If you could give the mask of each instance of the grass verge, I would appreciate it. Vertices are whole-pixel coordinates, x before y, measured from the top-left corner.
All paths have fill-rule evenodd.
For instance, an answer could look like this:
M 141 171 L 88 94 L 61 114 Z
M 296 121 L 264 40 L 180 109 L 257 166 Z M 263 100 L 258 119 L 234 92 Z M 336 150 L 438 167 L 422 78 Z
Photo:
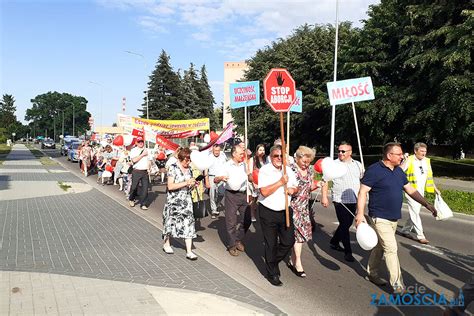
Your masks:
M 36 158 L 40 158 L 45 156 L 45 154 L 31 145 L 26 145 L 26 146 L 35 157 Z
M 58 184 L 61 189 L 67 192 L 68 189 L 72 188 L 72 186 L 66 184 L 60 181 L 58 181 Z
M 474 215 L 474 192 L 467 192 L 452 190 L 441 190 L 441 196 L 445 202 L 446 202 L 453 212 L 461 213 L 470 215 Z M 427 200 L 431 203 L 434 203 L 435 195 L 434 193 L 427 193 L 426 196 Z
M 6 158 L 9 153 L 10 153 L 11 149 L 11 147 L 6 145 L 7 144 L 0 144 L 0 166 Z

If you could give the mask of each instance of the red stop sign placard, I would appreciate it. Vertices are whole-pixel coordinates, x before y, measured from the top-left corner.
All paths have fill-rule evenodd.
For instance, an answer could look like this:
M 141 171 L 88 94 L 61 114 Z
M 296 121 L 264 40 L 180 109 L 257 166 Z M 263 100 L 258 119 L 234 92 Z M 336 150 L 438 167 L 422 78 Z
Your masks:
M 296 88 L 294 80 L 286 69 L 280 68 L 272 68 L 264 80 L 264 99 L 275 112 L 288 112 L 292 105 L 296 97 Z

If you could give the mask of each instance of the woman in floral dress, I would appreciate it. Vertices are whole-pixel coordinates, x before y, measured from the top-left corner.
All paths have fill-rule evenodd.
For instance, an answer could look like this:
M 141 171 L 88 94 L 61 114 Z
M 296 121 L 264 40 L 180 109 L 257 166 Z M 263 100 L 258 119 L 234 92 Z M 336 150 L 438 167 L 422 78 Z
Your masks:
M 170 165 L 168 169 L 167 178 L 167 200 L 163 212 L 163 236 L 164 240 L 163 251 L 169 254 L 175 253 L 170 244 L 170 238 L 184 238 L 186 246 L 186 258 L 190 260 L 196 260 L 197 256 L 192 251 L 192 239 L 196 237 L 195 228 L 195 221 L 193 215 L 193 206 L 191 193 L 195 186 L 196 182 L 192 175 L 192 171 L 190 167 L 191 162 L 190 157 L 191 152 L 189 148 L 184 148 L 179 152 L 177 162 Z
M 301 260 L 301 255 L 303 243 L 307 242 L 312 239 L 312 228 L 309 207 L 309 203 L 311 192 L 315 187 L 313 184 L 313 169 L 308 167 L 315 156 L 315 151 L 312 149 L 305 146 L 300 146 L 297 150 L 295 156 L 295 163 L 290 165 L 290 166 L 295 173 L 298 181 L 298 193 L 292 197 L 291 203 L 291 207 L 293 211 L 293 217 L 295 237 L 295 243 L 292 251 L 291 260 L 288 264 L 289 268 L 299 277 L 306 277 Z

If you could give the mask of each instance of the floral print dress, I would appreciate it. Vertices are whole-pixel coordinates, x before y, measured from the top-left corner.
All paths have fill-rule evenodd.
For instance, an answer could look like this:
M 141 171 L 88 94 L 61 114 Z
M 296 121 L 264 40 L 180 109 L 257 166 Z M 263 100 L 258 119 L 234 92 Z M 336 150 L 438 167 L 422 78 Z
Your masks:
M 174 238 L 196 238 L 195 227 L 195 220 L 193 214 L 193 205 L 191 195 L 191 191 L 186 187 L 185 187 L 180 189 L 167 192 L 167 200 L 163 212 L 163 238 L 166 236 L 170 236 Z M 185 174 L 175 162 L 169 167 L 167 177 L 174 177 L 174 183 L 180 183 L 188 180 L 192 177 L 191 168 Z
M 303 176 L 296 164 L 289 165 L 296 175 L 299 190 L 297 195 L 292 198 L 291 205 L 293 212 L 293 217 L 295 232 L 295 240 L 300 243 L 308 241 L 312 239 L 312 228 L 310 216 L 309 203 L 311 192 L 311 187 L 313 176 L 312 168 L 308 168 L 306 176 Z

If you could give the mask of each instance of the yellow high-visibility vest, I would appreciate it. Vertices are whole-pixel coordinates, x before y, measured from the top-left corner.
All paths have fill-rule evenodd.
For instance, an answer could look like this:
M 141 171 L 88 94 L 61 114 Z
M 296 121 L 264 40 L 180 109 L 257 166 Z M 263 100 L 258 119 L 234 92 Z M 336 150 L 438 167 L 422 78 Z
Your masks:
M 415 169 L 414 162 L 416 158 L 415 155 L 412 155 L 407 158 L 407 168 L 405 172 L 406 172 L 407 178 L 411 185 L 416 189 L 417 187 L 417 180 L 415 176 Z M 425 188 L 426 192 L 430 193 L 434 193 L 434 184 L 433 175 L 429 158 L 425 158 L 427 162 L 428 169 L 427 170 L 427 180 L 425 186 Z

